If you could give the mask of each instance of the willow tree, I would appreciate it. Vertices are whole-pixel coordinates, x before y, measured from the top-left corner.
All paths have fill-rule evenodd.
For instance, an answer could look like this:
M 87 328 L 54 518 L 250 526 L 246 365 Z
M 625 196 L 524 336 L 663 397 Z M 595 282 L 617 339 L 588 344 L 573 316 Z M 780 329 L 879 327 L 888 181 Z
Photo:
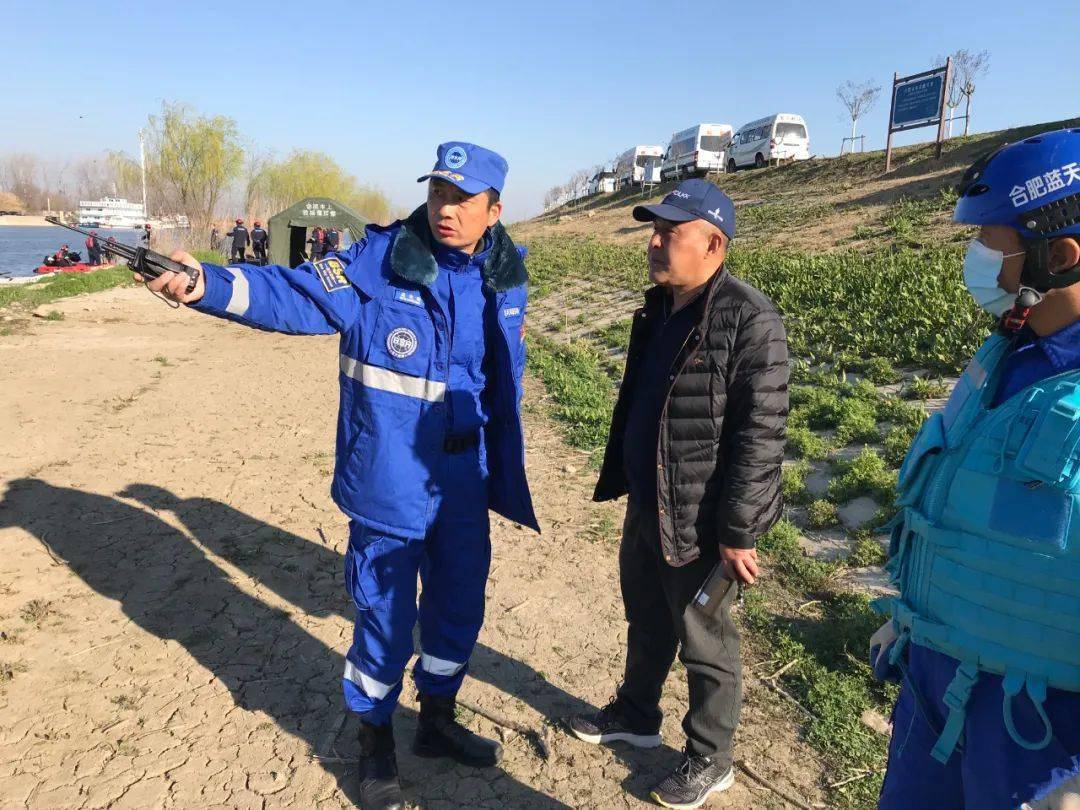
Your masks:
M 376 223 L 389 219 L 390 207 L 388 199 L 378 188 L 364 184 L 344 169 L 328 155 L 315 151 L 295 150 L 281 161 L 266 160 L 251 174 L 245 194 L 249 215 L 267 217 L 306 197 L 325 197 L 336 199 Z
M 206 229 L 212 220 L 214 212 L 224 193 L 241 172 L 244 154 L 235 121 L 225 116 L 203 117 L 186 105 L 164 102 L 160 116 L 150 116 L 146 134 L 147 170 L 152 183 L 160 195 L 164 213 L 186 214 L 195 229 Z

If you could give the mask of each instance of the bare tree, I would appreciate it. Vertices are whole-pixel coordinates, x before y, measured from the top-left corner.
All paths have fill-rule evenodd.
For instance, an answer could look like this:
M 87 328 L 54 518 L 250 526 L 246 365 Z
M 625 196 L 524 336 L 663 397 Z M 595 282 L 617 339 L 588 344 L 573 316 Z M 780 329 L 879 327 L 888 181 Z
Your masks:
M 868 80 L 860 84 L 848 80 L 837 88 L 836 95 L 847 111 L 852 121 L 851 139 L 854 140 L 858 120 L 874 106 L 881 92 L 882 87 Z
M 952 76 L 947 93 L 946 104 L 949 109 L 948 136 L 952 137 L 952 123 L 956 110 L 962 102 L 966 100 L 964 136 L 968 135 L 970 130 L 971 110 L 971 99 L 975 91 L 975 80 L 987 73 L 989 66 L 989 53 L 985 50 L 978 52 L 961 49 L 952 54 Z M 938 56 L 938 64 L 946 63 L 946 56 Z

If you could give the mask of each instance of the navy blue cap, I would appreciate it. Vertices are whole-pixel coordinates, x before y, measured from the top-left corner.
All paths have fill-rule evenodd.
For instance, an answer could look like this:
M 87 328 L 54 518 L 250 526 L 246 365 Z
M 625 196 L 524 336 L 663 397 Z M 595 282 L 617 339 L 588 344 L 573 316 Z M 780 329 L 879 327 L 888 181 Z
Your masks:
M 690 179 L 682 182 L 658 204 L 636 206 L 633 210 L 634 220 L 648 222 L 659 218 L 674 222 L 684 222 L 699 218 L 718 227 L 729 239 L 733 239 L 735 234 L 735 209 L 732 200 L 714 184 L 702 179 Z
M 474 144 L 463 142 L 451 141 L 439 145 L 437 152 L 437 160 L 433 170 L 417 179 L 419 183 L 431 178 L 437 178 L 451 183 L 469 194 L 477 194 L 489 188 L 495 189 L 501 194 L 508 169 L 507 161 L 497 153 Z

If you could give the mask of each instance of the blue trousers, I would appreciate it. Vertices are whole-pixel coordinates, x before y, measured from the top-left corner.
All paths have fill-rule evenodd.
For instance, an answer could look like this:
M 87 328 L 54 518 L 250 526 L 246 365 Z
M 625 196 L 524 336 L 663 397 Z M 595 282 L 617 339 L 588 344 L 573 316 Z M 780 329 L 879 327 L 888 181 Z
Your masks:
M 491 554 L 486 472 L 481 447 L 457 454 L 442 454 L 435 474 L 426 536 L 418 538 L 397 537 L 370 529 L 354 521 L 350 525 L 350 539 L 345 561 L 345 582 L 356 608 L 353 642 L 347 654 L 343 682 L 346 706 L 367 722 L 379 725 L 389 723 L 401 692 L 404 671 L 414 651 L 413 629 L 419 619 L 421 652 L 414 668 L 414 680 L 421 694 L 454 695 L 460 687 L 484 618 L 485 594 Z M 417 603 L 417 578 L 423 586 Z
M 1005 810 L 1070 789 L 1065 783 L 1074 781 L 1071 790 L 1080 790 L 1080 693 L 1049 689 L 1044 707 L 1055 733 L 1047 748 L 1033 752 L 1016 744 L 1006 730 L 1002 710 L 1002 677 L 981 672 L 967 704 L 962 751 L 957 749 L 943 766 L 930 755 L 949 710 L 941 700 L 960 662 L 950 657 L 924 647 L 908 645 L 910 682 L 904 683 L 894 711 L 888 766 L 878 806 L 880 810 Z M 1013 714 L 1018 732 L 1027 739 L 1041 739 L 1044 726 L 1024 693 L 1013 699 Z M 923 704 L 920 708 L 911 687 L 917 688 Z

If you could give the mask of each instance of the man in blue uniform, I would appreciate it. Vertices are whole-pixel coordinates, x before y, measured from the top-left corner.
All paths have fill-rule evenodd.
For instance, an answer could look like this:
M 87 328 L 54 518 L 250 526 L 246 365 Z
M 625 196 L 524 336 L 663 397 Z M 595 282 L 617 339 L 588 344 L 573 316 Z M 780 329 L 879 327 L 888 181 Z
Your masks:
M 269 234 L 262 226 L 260 221 L 256 220 L 253 228 L 250 234 L 251 243 L 256 264 L 266 264 L 267 260 L 267 254 L 270 241 Z
M 871 661 L 879 675 L 903 683 L 894 714 L 888 768 L 879 802 L 882 809 L 1064 807 L 1080 799 L 1080 284 L 1080 128 L 1046 133 L 1005 147 L 975 163 L 962 178 L 955 220 L 981 228 L 964 261 L 964 281 L 979 306 L 1001 319 L 999 330 L 981 348 L 960 380 L 944 412 L 930 417 L 913 443 L 899 475 L 897 504 L 902 508 L 893 522 L 889 569 L 900 594 L 877 605 L 892 617 L 871 639 Z
M 250 235 L 241 218 L 236 218 L 234 227 L 227 235 L 231 237 L 231 252 L 230 261 L 237 262 L 242 262 L 245 260 L 246 250 L 251 241 Z
M 498 154 L 467 142 L 441 144 L 434 169 L 419 179 L 428 181 L 427 204 L 389 227 L 368 226 L 367 236 L 342 252 L 296 268 L 204 265 L 196 289 L 186 294 L 187 277 L 161 277 L 148 286 L 195 309 L 252 326 L 290 333 L 340 333 L 340 402 L 333 498 L 351 520 L 344 579 L 357 607 L 354 639 L 345 663 L 343 685 L 347 706 L 361 717 L 361 806 L 369 810 L 401 807 L 391 722 L 413 646 L 412 629 L 419 618 L 421 651 L 414 671 L 421 707 L 414 751 L 425 757 L 445 756 L 470 765 L 492 766 L 500 759 L 500 747 L 467 731 L 454 719 L 455 699 L 482 623 L 490 550 L 488 509 L 538 530 L 525 475 L 520 403 L 527 276 L 523 249 L 516 248 L 499 221 L 507 163 Z M 172 258 L 199 267 L 192 257 L 178 252 Z M 424 586 L 417 606 L 417 574 Z

